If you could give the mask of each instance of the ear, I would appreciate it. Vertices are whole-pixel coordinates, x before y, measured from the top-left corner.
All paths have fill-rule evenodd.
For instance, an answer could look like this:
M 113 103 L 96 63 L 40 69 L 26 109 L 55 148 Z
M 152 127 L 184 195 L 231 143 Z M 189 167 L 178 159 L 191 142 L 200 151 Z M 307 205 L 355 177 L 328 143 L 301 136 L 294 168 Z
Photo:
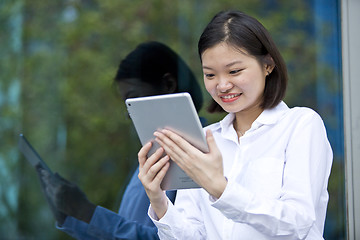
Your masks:
M 170 73 L 165 73 L 162 78 L 162 82 L 163 88 L 166 92 L 171 93 L 175 93 L 176 89 L 177 91 L 178 86 L 176 78 Z
M 268 54 L 265 57 L 264 62 L 264 66 L 266 74 L 266 76 L 270 75 L 273 70 L 275 67 L 275 63 L 272 57 Z

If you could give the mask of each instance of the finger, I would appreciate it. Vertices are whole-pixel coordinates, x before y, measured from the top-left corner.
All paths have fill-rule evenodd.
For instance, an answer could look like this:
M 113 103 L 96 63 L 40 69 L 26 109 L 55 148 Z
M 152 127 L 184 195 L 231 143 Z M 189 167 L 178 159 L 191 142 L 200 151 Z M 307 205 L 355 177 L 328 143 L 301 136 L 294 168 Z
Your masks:
M 163 155 L 164 153 L 164 149 L 161 147 L 154 152 L 150 157 L 145 160 L 145 162 L 142 167 L 139 167 L 139 176 L 138 174 L 139 179 L 143 182 L 146 181 L 152 181 L 154 177 L 154 175 L 148 175 L 148 173 L 151 167 L 157 162 L 158 162 Z
M 178 135 L 167 130 L 163 130 L 160 132 L 155 132 L 154 135 L 156 136 L 155 140 L 164 148 L 166 153 L 170 155 L 170 157 L 174 160 L 181 157 L 189 151 L 187 150 L 186 149 L 186 144 L 188 143 L 179 136 Z M 170 136 L 173 135 L 172 137 Z
M 47 178 L 48 180 L 48 186 L 52 187 L 53 188 L 57 187 L 61 182 L 61 178 L 60 178 L 58 173 L 56 173 L 52 175 L 50 173 Z
M 61 192 L 61 188 L 62 189 L 67 186 L 68 187 L 72 186 L 73 184 L 59 175 L 58 173 L 50 174 L 50 172 L 47 179 L 46 190 L 50 196 L 55 196 Z
M 151 167 L 148 172 L 146 176 L 149 182 L 152 182 L 157 185 L 161 185 L 160 184 L 167 171 L 168 166 L 165 166 L 168 164 L 169 160 L 170 159 L 168 155 L 166 155 L 158 161 L 153 165 Z
M 194 150 L 198 150 L 197 148 L 185 139 L 176 133 L 172 131 L 167 129 L 163 129 L 162 132 L 165 136 L 166 136 L 177 146 L 183 151 L 186 153 L 190 152 L 194 152 Z
M 153 142 L 149 142 L 147 143 L 142 147 L 138 153 L 139 168 L 140 167 L 141 169 L 144 165 L 147 158 L 147 155 L 150 149 L 151 149 L 152 143 Z
M 189 175 L 188 168 L 193 169 L 194 169 L 194 160 L 199 158 L 198 157 L 198 153 L 202 154 L 199 150 L 191 146 L 192 149 L 188 151 L 184 151 L 175 144 L 174 145 L 173 147 L 168 146 L 163 143 L 162 143 L 160 139 L 157 140 L 160 145 L 163 145 L 164 149 L 166 152 L 175 163 L 184 171 Z M 191 152 L 194 151 L 196 152 Z
M 169 161 L 167 161 L 156 175 L 153 182 L 158 185 L 160 186 L 160 185 L 168 170 L 170 165 Z
M 53 196 L 55 193 L 58 186 L 58 185 L 55 180 L 54 178 L 55 177 L 50 175 L 45 179 L 44 183 L 45 181 L 45 189 L 46 193 L 50 196 Z
M 46 176 L 47 172 L 41 168 L 36 169 L 38 170 L 38 174 L 40 181 L 40 182 L 42 189 L 47 196 L 47 190 L 49 183 L 48 177 Z
M 161 160 L 161 159 L 164 155 L 164 149 L 161 147 L 160 147 L 147 159 L 143 166 L 142 171 L 145 175 L 149 172 L 150 168 L 154 165 L 159 161 Z
M 178 152 L 182 151 L 181 149 L 176 146 L 177 145 L 173 143 L 171 139 L 167 138 L 164 134 L 161 133 L 157 135 L 160 137 L 156 137 L 155 140 L 164 150 L 173 160 L 173 158 L 177 158 L 179 157 Z
M 52 192 L 51 188 L 52 190 L 56 185 L 54 181 L 53 177 L 50 173 L 50 172 L 44 169 L 41 169 L 40 172 L 40 177 L 44 186 L 44 188 L 46 192 L 50 193 Z
M 180 146 L 188 147 L 192 146 L 191 144 L 179 135 L 172 131 L 167 129 L 164 129 L 160 132 L 177 145 Z
M 165 150 L 167 154 L 169 154 L 171 159 L 177 163 L 180 167 L 188 164 L 187 162 L 192 160 L 193 159 L 197 159 L 203 155 L 202 151 L 195 147 L 186 140 L 177 134 L 169 130 L 165 129 L 161 132 L 163 133 L 158 133 L 159 139 L 159 145 L 162 140 L 162 143 L 161 143 Z
M 46 170 L 43 168 L 39 168 L 39 171 L 38 172 L 40 176 L 43 180 L 48 180 L 50 176 L 50 173 Z
M 140 180 L 145 188 L 146 189 L 160 189 L 160 185 L 169 167 L 169 155 L 168 157 L 167 155 L 162 158 L 154 163 L 154 164 L 150 166 L 149 170 L 146 172 L 143 171 L 141 173 L 140 171 L 138 176 Z

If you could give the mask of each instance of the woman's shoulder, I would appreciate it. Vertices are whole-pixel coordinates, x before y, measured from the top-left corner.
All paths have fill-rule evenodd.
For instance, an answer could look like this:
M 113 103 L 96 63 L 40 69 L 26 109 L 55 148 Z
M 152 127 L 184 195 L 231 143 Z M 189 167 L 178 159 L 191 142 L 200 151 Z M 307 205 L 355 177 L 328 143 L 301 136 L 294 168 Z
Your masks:
M 313 116 L 320 117 L 319 113 L 318 113 L 313 109 L 308 107 L 302 106 L 294 106 L 296 107 L 289 108 L 289 114 L 297 116 Z
M 296 106 L 291 108 L 290 108 L 285 115 L 289 120 L 289 118 L 293 120 L 293 121 L 310 122 L 317 122 L 323 124 L 323 122 L 322 118 L 319 113 L 314 110 L 314 109 L 308 107 L 304 107 Z

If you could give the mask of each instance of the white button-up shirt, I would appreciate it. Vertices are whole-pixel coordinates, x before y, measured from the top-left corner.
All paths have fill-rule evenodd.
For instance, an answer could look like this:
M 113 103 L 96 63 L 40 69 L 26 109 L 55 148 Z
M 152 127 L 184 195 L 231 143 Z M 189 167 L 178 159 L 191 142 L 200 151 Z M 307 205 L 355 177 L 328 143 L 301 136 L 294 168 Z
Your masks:
M 273 109 L 263 111 L 253 123 L 251 128 L 239 139 L 233 127 L 234 114 L 229 114 L 221 121 L 204 128 L 211 129 L 223 158 L 224 174 L 228 180 L 225 190 L 219 199 L 215 199 L 203 189 L 196 189 L 178 190 L 176 199 L 175 206 L 168 202 L 168 209 L 165 215 L 159 221 L 150 206 L 149 215 L 158 228 L 160 239 L 215 239 L 247 239 L 251 240 L 270 239 L 322 239 L 328 199 L 327 185 L 332 163 L 332 150 L 327 138 L 326 131 L 322 120 L 316 112 L 308 108 L 300 107 L 290 109 L 282 102 Z

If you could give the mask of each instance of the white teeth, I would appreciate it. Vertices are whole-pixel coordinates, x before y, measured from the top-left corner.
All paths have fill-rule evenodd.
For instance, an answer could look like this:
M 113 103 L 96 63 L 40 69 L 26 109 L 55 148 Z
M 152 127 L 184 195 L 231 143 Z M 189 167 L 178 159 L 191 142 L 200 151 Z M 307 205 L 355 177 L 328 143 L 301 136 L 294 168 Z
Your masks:
M 238 96 L 241 94 L 235 94 L 231 95 L 221 96 L 221 98 L 228 99 L 230 99 Z

